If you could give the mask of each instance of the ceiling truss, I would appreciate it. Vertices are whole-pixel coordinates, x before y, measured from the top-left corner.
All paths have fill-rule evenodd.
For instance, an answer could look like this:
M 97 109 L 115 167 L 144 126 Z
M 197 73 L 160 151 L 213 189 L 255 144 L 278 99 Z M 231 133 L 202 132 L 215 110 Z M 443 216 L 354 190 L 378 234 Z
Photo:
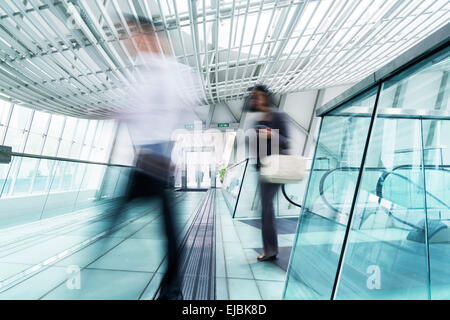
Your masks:
M 125 22 L 124 13 L 151 17 L 159 36 L 168 38 L 170 54 L 199 71 L 205 83 L 198 104 L 212 104 L 242 98 L 249 87 L 257 83 L 265 83 L 278 94 L 354 83 L 376 70 L 442 26 L 450 22 L 450 1 L 443 0 L 193 0 L 1 0 L 0 5 L 0 98 L 41 110 L 80 117 L 97 116 L 126 107 L 126 88 L 137 66 L 133 57 L 124 44 L 133 31 Z

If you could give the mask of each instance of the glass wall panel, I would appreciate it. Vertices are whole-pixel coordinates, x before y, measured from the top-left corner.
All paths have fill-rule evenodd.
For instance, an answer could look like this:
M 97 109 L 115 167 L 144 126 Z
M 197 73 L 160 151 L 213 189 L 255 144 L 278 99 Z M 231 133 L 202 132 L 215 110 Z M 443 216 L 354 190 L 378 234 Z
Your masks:
M 108 160 L 108 156 L 110 151 L 111 144 L 114 137 L 114 130 L 116 129 L 116 125 L 115 121 L 105 121 L 102 132 L 101 137 L 99 142 L 101 150 L 100 154 L 97 160 L 95 161 L 105 162 L 109 161 Z
M 100 195 L 99 192 L 104 175 L 105 174 L 106 166 L 102 165 L 98 165 L 88 164 L 84 170 L 83 177 L 81 184 L 79 193 L 76 200 L 75 207 L 77 209 L 84 208 L 90 206 L 94 202 L 100 199 Z
M 126 167 L 122 167 L 121 169 L 120 176 L 115 189 L 113 197 L 120 197 L 124 196 L 127 188 L 130 175 L 132 173 L 132 169 Z
M 11 164 L 0 164 L 0 228 L 8 227 L 51 217 L 94 205 L 97 201 L 101 199 L 99 194 L 106 166 L 74 162 L 39 159 L 24 157 L 13 157 Z M 121 173 L 115 177 L 114 186 L 107 195 L 109 200 L 122 195 L 124 188 L 119 188 L 119 183 L 125 184 L 127 180 L 129 169 L 120 167 L 110 167 L 113 171 Z
M 18 168 L 18 172 L 14 180 L 12 189 L 11 187 L 11 192 L 14 196 L 22 194 L 26 194 L 30 192 L 32 184 L 36 171 L 36 167 L 38 163 L 38 159 L 26 158 L 20 158 L 20 164 Z
M 307 183 L 307 179 L 306 179 L 296 184 L 286 184 L 285 187 L 286 194 L 290 200 L 297 204 L 301 205 L 303 201 L 303 196 L 305 193 Z M 281 191 L 280 189 L 277 196 L 278 206 L 278 216 L 298 216 L 300 209 L 299 207 L 292 204 L 287 201 Z
M 299 223 L 297 237 L 290 265 L 284 298 L 344 299 L 450 299 L 450 138 L 450 119 L 448 107 L 450 92 L 450 50 L 448 47 L 382 83 L 371 134 L 366 138 L 373 111 L 369 105 L 347 105 L 324 115 L 304 204 Z M 367 140 L 367 153 L 362 154 Z
M 426 246 L 424 242 L 418 242 L 411 239 L 411 234 L 420 233 L 424 239 L 424 229 L 420 227 L 426 217 L 422 164 L 422 142 L 420 120 L 404 119 L 380 119 L 376 120 L 368 150 L 364 172 L 362 176 L 346 250 L 336 298 L 345 299 L 428 299 L 428 280 Z
M 8 168 L 7 172 L 5 176 L 5 181 L 3 185 L 2 193 L 1 194 L 1 198 L 4 198 L 10 196 L 12 192 L 14 184 L 15 177 L 17 176 L 21 163 L 22 158 L 18 157 L 12 157 L 11 161 Z
M 109 199 L 114 197 L 115 192 L 121 173 L 121 167 L 108 167 L 106 170 L 102 183 L 100 198 L 101 199 Z
M 227 168 L 222 185 L 222 188 L 225 201 L 231 213 L 233 214 L 235 210 L 237 204 L 243 178 L 244 178 L 244 173 L 248 164 L 248 159 L 241 162 L 231 166 Z
M 58 214 L 66 213 L 72 211 L 74 208 L 81 182 L 74 175 L 74 173 L 79 164 L 77 163 L 65 161 L 58 161 L 58 162 L 54 170 L 53 178 L 42 216 L 42 218 L 48 218 Z M 78 185 L 74 183 L 78 181 Z
M 4 137 L 9 119 L 12 106 L 11 104 L 0 100 L 0 144 L 2 144 L 4 139 Z
M 89 207 L 100 199 L 100 189 L 106 166 L 99 166 L 76 162 L 41 159 L 24 156 L 15 156 L 10 164 L 0 164 L 0 228 L 11 226 L 20 223 L 29 222 L 69 212 L 75 209 Z M 51 115 L 47 113 L 7 103 L 0 102 L 0 144 L 4 144 L 12 147 L 14 152 L 38 155 L 88 160 L 107 161 L 111 145 L 115 130 L 115 122 L 80 119 L 58 115 Z M 109 200 L 124 192 L 119 188 L 115 188 L 108 193 Z M 120 172 L 120 179 L 125 181 L 125 169 L 115 167 L 111 169 Z
M 76 128 L 70 153 L 69 157 L 75 159 L 79 159 L 80 157 L 82 148 L 87 130 L 88 125 L 89 121 L 85 119 L 79 119 L 78 122 L 77 128 Z
M 4 163 L 0 164 L 0 196 L 1 198 L 4 189 L 11 166 L 11 164 L 2 164 Z
M 449 230 L 450 222 L 450 138 L 450 120 L 423 120 L 423 138 L 425 150 L 433 150 L 436 152 L 429 152 L 425 153 L 425 185 L 427 193 L 426 203 L 427 205 L 429 250 L 431 299 L 450 299 L 450 234 Z M 450 93 L 448 85 L 445 92 Z
M 90 120 L 89 123 L 85 137 L 82 147 L 80 158 L 82 160 L 88 160 L 91 150 L 94 137 L 98 123 L 97 121 Z
M 245 218 L 258 217 L 261 215 L 260 204 L 261 203 L 259 194 L 258 173 L 254 159 L 249 159 L 245 175 L 240 183 L 242 184 L 241 188 L 241 192 L 237 203 L 234 218 Z M 277 203 L 279 202 L 275 201 L 274 206 L 275 212 L 279 211 L 278 210 Z
M 256 159 L 249 159 L 229 167 L 226 174 L 222 187 L 224 198 L 229 209 L 234 218 L 256 218 L 261 216 L 261 201 L 259 191 L 258 172 L 254 163 Z M 274 211 L 276 217 L 298 217 L 301 208 L 288 202 L 282 192 L 280 187 L 277 194 L 274 199 Z M 288 197 L 295 203 L 301 204 L 303 200 L 302 196 L 306 187 L 307 181 L 305 180 L 297 184 L 288 184 L 284 186 Z
M 34 112 L 33 120 L 31 125 L 30 130 L 25 149 L 25 153 L 34 154 L 41 154 L 42 149 L 46 132 L 48 128 L 48 123 L 50 119 L 50 114 L 38 111 Z
M 36 194 L 48 192 L 50 185 L 52 177 L 53 168 L 56 162 L 51 160 L 40 159 L 38 165 L 37 171 L 36 171 L 34 183 L 31 192 L 32 194 Z
M 28 131 L 33 113 L 31 109 L 26 108 L 16 105 L 14 105 L 10 121 L 7 130 L 4 144 L 12 147 L 13 152 L 23 152 L 26 141 L 28 135 Z
M 77 125 L 78 119 L 69 117 L 67 117 L 64 126 L 64 128 L 61 140 L 58 151 L 57 156 L 65 158 L 70 156 L 70 153 L 73 142 L 73 139 Z
M 336 299 L 427 299 L 431 297 L 430 277 L 435 281 L 437 290 L 442 293 L 442 288 L 448 288 L 449 282 L 448 272 L 439 272 L 448 265 L 449 258 L 442 255 L 448 252 L 448 243 L 450 239 L 444 217 L 450 205 L 442 188 L 447 183 L 444 153 L 440 137 L 445 131 L 444 121 L 416 119 L 417 114 L 425 117 L 435 111 L 443 111 L 442 95 L 447 92 L 448 54 L 444 52 L 422 62 L 383 84 L 373 131 L 368 150 L 342 266 Z M 433 259 L 437 276 L 430 272 Z M 432 243 L 440 243 L 435 247 Z
M 58 150 L 60 139 L 64 125 L 65 121 L 65 117 L 56 115 L 52 115 L 50 124 L 45 143 L 44 148 L 42 154 L 49 156 L 56 156 Z
M 307 192 L 299 221 L 298 229 L 290 264 L 285 292 L 285 299 L 330 299 L 334 282 L 336 277 L 337 267 L 354 192 L 359 168 L 361 164 L 363 152 L 367 137 L 371 114 L 375 103 L 376 90 L 372 90 L 359 98 L 350 102 L 323 119 L 317 145 L 316 154 L 312 167 Z M 357 115 L 353 110 L 360 110 Z
M 92 146 L 90 151 L 89 158 L 90 161 L 98 161 L 95 159 L 99 159 L 101 157 L 100 142 L 101 135 L 105 121 L 99 121 L 96 129 L 94 137 L 92 142 Z
M 33 180 L 29 177 L 36 167 L 36 159 L 13 157 L 11 164 L 0 164 L 0 186 L 4 186 L 0 199 L 0 228 L 4 228 L 23 223 L 34 221 L 39 219 L 46 199 L 46 195 L 39 195 L 33 196 L 29 194 L 29 189 Z

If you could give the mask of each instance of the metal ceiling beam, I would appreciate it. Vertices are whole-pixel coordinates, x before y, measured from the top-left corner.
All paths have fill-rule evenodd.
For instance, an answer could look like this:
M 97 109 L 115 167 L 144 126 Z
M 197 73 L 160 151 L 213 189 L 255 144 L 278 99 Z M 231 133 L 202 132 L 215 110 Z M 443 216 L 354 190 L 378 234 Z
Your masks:
M 5 99 L 10 98 L 37 109 L 79 116 L 89 117 L 124 108 L 127 87 L 135 74 L 136 62 L 123 41 L 130 37 L 132 31 L 124 19 L 122 10 L 151 18 L 156 28 L 167 38 L 172 55 L 200 72 L 205 83 L 198 104 L 208 103 L 212 104 L 245 97 L 248 87 L 262 80 L 278 94 L 357 82 L 440 27 L 450 22 L 450 2 L 443 0 L 420 1 L 382 0 L 376 2 L 352 0 L 345 1 L 329 0 L 232 0 L 228 1 L 200 0 L 183 3 L 176 0 L 123 0 L 100 1 L 80 0 L 29 0 L 1 2 L 0 34 L 0 95 Z M 67 24 L 69 18 L 75 19 L 79 28 L 71 28 Z M 229 35 L 224 38 L 222 26 L 226 26 Z

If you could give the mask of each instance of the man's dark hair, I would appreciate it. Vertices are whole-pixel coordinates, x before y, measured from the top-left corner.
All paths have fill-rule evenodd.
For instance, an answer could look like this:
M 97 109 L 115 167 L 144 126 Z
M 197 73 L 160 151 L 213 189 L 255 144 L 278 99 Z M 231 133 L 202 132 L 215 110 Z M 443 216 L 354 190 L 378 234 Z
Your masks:
M 131 26 L 136 26 L 138 31 L 142 30 L 145 33 L 152 33 L 156 32 L 155 27 L 152 20 L 149 18 L 142 16 L 136 16 L 132 14 L 124 14 L 124 18 L 127 24 Z

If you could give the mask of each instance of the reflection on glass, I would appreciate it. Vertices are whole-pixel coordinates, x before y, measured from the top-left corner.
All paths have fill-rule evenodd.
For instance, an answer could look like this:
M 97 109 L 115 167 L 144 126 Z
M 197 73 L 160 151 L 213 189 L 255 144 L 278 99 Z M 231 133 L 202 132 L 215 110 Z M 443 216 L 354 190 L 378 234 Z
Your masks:
M 285 187 L 286 194 L 292 202 L 301 205 L 303 201 L 303 196 L 305 193 L 307 183 L 307 179 L 306 179 L 296 184 L 286 184 Z M 278 204 L 278 216 L 298 216 L 300 209 L 299 207 L 287 201 L 281 190 L 279 190 L 277 198 Z
M 449 230 L 450 222 L 450 138 L 450 120 L 422 120 L 424 148 L 439 151 L 437 152 L 428 152 L 424 161 L 425 167 L 425 180 L 428 223 L 429 255 L 430 265 L 430 290 L 432 299 L 450 299 L 450 234 Z M 446 89 L 447 96 L 450 92 L 448 82 Z M 444 107 L 449 107 L 447 103 Z
M 62 133 L 63 128 L 65 120 L 64 116 L 52 115 L 51 120 L 43 150 L 42 154 L 49 156 L 56 156 L 60 140 L 59 139 Z
M 29 134 L 27 140 L 25 148 L 25 153 L 34 154 L 40 154 L 43 146 L 44 140 L 44 135 L 48 127 L 48 123 L 50 119 L 50 114 L 38 111 L 34 111 L 33 121 L 32 121 Z
M 248 164 L 248 159 L 231 166 L 227 168 L 222 185 L 223 194 L 227 205 L 232 215 L 234 214 L 235 210 L 237 204 L 242 182 L 246 168 Z
M 121 173 L 121 167 L 108 167 L 106 170 L 104 178 L 102 182 L 102 185 L 100 194 L 100 198 L 103 199 L 113 198 L 114 196 Z
M 256 168 L 255 161 L 254 159 L 248 159 L 249 162 L 245 171 L 245 175 L 240 179 L 242 179 L 240 189 L 241 187 L 241 192 L 236 207 L 234 214 L 234 218 L 260 217 L 261 213 L 260 202 L 258 176 L 258 172 Z M 275 208 L 275 212 L 278 212 L 278 202 L 275 202 L 274 206 Z
M 28 159 L 17 157 L 13 157 L 10 164 L 0 164 L 0 187 L 3 186 L 0 201 L 0 228 L 4 228 L 32 221 L 39 219 L 45 200 L 45 196 L 33 197 L 29 196 L 29 191 L 32 181 L 32 177 L 30 177 L 30 172 L 35 171 L 31 169 L 36 167 L 36 159 Z
M 224 191 L 223 193 L 229 209 L 234 218 L 259 218 L 261 215 L 261 204 L 259 192 L 258 173 L 255 163 L 256 159 L 249 159 L 230 167 L 227 171 L 224 183 L 222 187 Z M 274 201 L 274 205 L 275 217 L 290 217 L 299 216 L 300 208 L 288 202 L 283 194 L 280 187 Z M 289 198 L 295 203 L 301 204 L 303 200 L 303 196 L 306 185 L 306 180 L 296 184 L 291 184 L 285 185 L 285 189 Z M 247 160 L 248 164 L 245 166 Z
M 448 141 L 448 120 L 426 120 L 406 116 L 425 115 L 446 111 L 449 91 L 448 76 L 450 69 L 448 51 L 425 61 L 385 83 L 380 96 L 380 105 L 369 146 L 343 262 L 336 298 L 409 299 L 450 298 L 449 289 L 450 279 L 448 269 L 450 261 L 448 257 L 450 237 L 448 219 L 450 204 L 446 196 L 449 190 Z M 395 119 L 386 115 L 394 113 L 391 109 L 395 109 Z
M 0 199 L 2 196 L 3 190 L 5 189 L 4 187 L 6 183 L 10 167 L 11 167 L 11 164 L 0 164 Z
M 402 119 L 377 119 L 372 134 L 354 212 L 352 225 L 347 244 L 336 298 L 347 299 L 356 297 L 368 299 L 380 298 L 393 299 L 426 299 L 428 296 L 426 243 L 410 240 L 412 234 L 424 238 L 423 222 L 426 217 L 423 182 L 420 120 Z M 374 277 L 372 282 L 367 282 L 368 274 Z
M 58 161 L 54 169 L 53 177 L 49 192 L 41 218 L 46 218 L 72 211 L 74 207 L 80 185 L 75 185 L 73 181 L 80 181 L 75 179 L 74 174 L 75 170 L 79 163 L 75 163 L 66 161 Z
M 16 105 L 14 105 L 10 121 L 8 127 L 6 131 L 6 135 L 4 144 L 12 147 L 13 152 L 23 152 L 27 136 L 27 131 L 29 127 L 32 116 L 32 110 Z
M 84 208 L 92 205 L 96 201 L 101 199 L 101 195 L 99 194 L 101 186 L 101 182 L 105 173 L 105 179 L 107 179 L 105 172 L 106 167 L 102 165 L 98 165 L 88 164 L 80 171 L 80 175 L 83 177 L 81 181 L 80 190 L 78 193 L 75 205 L 76 209 Z
M 306 197 L 299 221 L 298 233 L 291 259 L 285 295 L 285 299 L 329 299 L 332 291 L 346 226 L 353 196 L 356 187 L 357 171 L 350 168 L 360 168 L 363 152 L 367 137 L 370 118 L 366 117 L 348 116 L 348 109 L 361 108 L 370 110 L 374 107 L 376 91 L 372 90 L 361 97 L 346 104 L 329 116 L 323 119 L 315 157 L 312 167 Z
M 32 194 L 35 194 L 47 192 L 49 188 L 51 180 L 52 175 L 51 174 L 53 171 L 53 166 L 54 166 L 56 162 L 54 161 L 42 159 L 39 162 L 38 168 L 36 172 L 35 177 L 34 183 L 32 189 Z
M 8 123 L 10 115 L 11 108 L 11 104 L 0 100 L 0 144 L 2 144 L 4 139 L 4 137 Z
M 101 199 L 98 194 L 106 167 L 66 161 L 60 161 L 34 158 L 26 156 L 17 156 L 12 158 L 12 162 L 8 164 L 0 164 L 0 228 L 6 227 L 50 217 L 95 204 Z M 12 146 L 14 152 L 38 155 L 63 157 L 86 160 L 90 158 L 100 161 L 106 161 L 115 129 L 115 121 L 101 121 L 80 119 L 58 115 L 51 115 L 47 113 L 7 103 L 0 102 L 0 144 Z M 109 200 L 122 193 L 118 188 L 111 193 Z M 122 182 L 127 179 L 121 176 Z
M 18 168 L 18 173 L 13 181 L 13 185 L 11 189 L 12 194 L 15 195 L 29 193 L 33 182 L 37 164 L 38 164 L 38 159 L 26 158 L 20 158 L 20 164 Z
M 450 94 L 450 49 L 446 48 L 387 81 L 382 84 L 375 117 L 364 163 L 360 163 L 372 111 L 365 105 L 346 105 L 324 116 L 310 178 L 286 285 L 285 298 L 342 299 L 450 299 L 450 138 L 450 118 L 448 109 Z M 361 178 L 356 191 L 356 184 L 358 174 Z M 343 244 L 344 236 L 348 230 L 348 236 Z M 347 221 L 351 212 L 352 220 Z

